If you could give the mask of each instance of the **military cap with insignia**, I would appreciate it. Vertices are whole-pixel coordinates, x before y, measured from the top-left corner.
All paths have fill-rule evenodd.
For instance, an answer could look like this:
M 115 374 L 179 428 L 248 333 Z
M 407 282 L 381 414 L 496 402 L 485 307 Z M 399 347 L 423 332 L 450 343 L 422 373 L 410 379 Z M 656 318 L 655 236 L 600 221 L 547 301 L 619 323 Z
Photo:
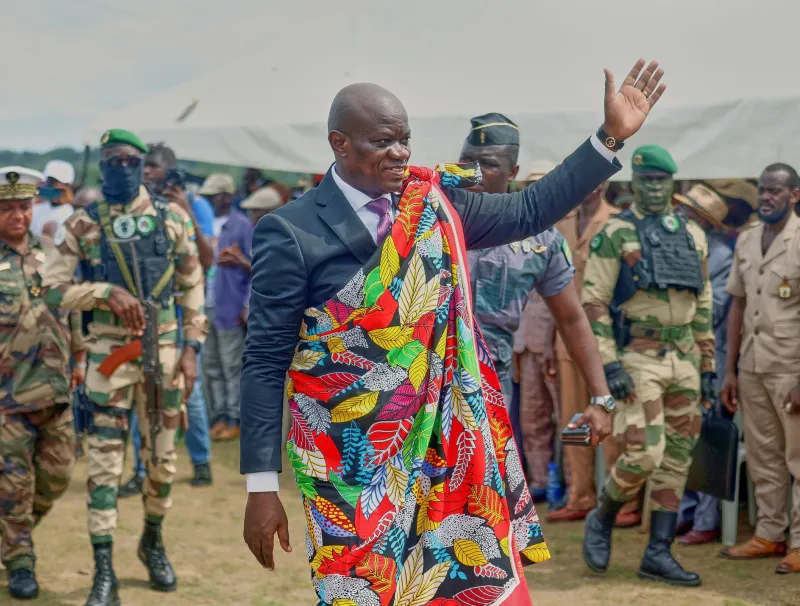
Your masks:
M 668 151 L 662 147 L 657 145 L 643 145 L 635 150 L 632 157 L 632 170 L 637 173 L 665 173 L 673 176 L 678 170 L 677 165 Z
M 131 146 L 144 153 L 148 153 L 149 149 L 138 136 L 131 132 L 123 129 L 110 129 L 104 133 L 101 139 L 101 149 L 111 148 L 116 146 L 127 145 Z
M 516 124 L 504 115 L 495 112 L 491 112 L 471 119 L 472 128 L 467 138 L 467 143 L 476 147 L 503 145 L 519 145 L 519 130 Z
M 42 173 L 38 171 L 18 166 L 7 166 L 0 169 L 0 200 L 22 200 L 35 197 L 39 184 L 44 181 L 44 177 Z

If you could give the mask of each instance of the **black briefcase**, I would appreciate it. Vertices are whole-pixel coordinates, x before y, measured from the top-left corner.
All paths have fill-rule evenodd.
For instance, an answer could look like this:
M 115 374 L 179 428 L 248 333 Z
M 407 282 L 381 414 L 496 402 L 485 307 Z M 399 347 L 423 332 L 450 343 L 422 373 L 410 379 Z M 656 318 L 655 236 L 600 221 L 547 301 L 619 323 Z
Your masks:
M 693 460 L 689 472 L 686 489 L 705 493 L 723 500 L 734 500 L 739 442 L 739 431 L 732 419 L 724 418 L 716 403 L 704 414 L 701 435 L 693 451 Z

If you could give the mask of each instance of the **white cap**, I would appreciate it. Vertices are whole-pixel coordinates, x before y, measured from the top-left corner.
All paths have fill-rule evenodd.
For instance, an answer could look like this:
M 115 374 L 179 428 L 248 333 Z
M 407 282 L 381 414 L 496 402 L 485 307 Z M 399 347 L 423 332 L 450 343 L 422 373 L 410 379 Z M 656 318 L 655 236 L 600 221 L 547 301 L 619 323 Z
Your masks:
M 15 200 L 33 198 L 36 194 L 38 184 L 43 180 L 43 174 L 37 171 L 18 166 L 9 166 L 0 168 L 0 200 Z
M 61 183 L 69 185 L 73 184 L 75 177 L 75 171 L 73 166 L 68 162 L 61 160 L 52 160 L 45 165 L 44 174 L 45 179 L 52 178 Z
M 273 187 L 267 186 L 259 189 L 253 193 L 240 204 L 241 208 L 247 210 L 263 210 L 271 212 L 282 206 L 282 200 L 280 195 Z

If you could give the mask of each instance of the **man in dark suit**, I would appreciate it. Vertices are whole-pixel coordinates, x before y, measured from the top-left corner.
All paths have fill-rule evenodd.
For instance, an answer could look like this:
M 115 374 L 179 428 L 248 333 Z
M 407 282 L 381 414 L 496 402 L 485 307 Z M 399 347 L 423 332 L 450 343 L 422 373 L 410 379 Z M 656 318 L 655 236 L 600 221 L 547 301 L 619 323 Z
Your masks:
M 369 259 L 396 215 L 394 194 L 401 190 L 410 155 L 408 118 L 402 103 L 389 92 L 373 84 L 350 85 L 337 94 L 330 109 L 328 139 L 336 160 L 318 187 L 260 220 L 254 234 L 251 301 L 241 386 L 241 473 L 246 474 L 249 495 L 243 537 L 263 567 L 274 570 L 273 543 L 276 532 L 283 550 L 290 551 L 287 516 L 277 494 L 282 445 L 281 421 L 285 378 L 297 344 L 303 311 L 332 298 Z M 552 226 L 585 198 L 592 190 L 622 168 L 615 155 L 624 140 L 637 132 L 666 87 L 658 84 L 663 74 L 656 61 L 647 66 L 640 59 L 617 92 L 611 72 L 606 70 L 605 120 L 599 132 L 586 141 L 555 170 L 523 191 L 509 194 L 490 194 L 456 190 L 445 190 L 461 220 L 468 249 L 495 247 L 527 238 Z

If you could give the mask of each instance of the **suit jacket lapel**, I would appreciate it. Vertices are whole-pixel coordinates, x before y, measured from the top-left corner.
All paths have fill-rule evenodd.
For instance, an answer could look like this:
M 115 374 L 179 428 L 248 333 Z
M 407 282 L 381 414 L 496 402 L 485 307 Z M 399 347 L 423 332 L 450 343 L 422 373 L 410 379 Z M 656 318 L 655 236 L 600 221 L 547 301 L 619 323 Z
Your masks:
M 318 187 L 316 202 L 320 207 L 319 216 L 339 238 L 360 263 L 366 263 L 376 250 L 376 245 L 371 235 L 333 179 L 329 170 Z

